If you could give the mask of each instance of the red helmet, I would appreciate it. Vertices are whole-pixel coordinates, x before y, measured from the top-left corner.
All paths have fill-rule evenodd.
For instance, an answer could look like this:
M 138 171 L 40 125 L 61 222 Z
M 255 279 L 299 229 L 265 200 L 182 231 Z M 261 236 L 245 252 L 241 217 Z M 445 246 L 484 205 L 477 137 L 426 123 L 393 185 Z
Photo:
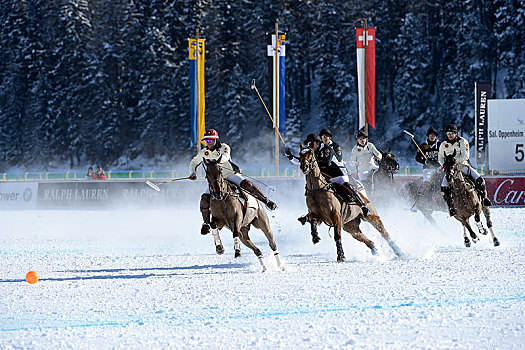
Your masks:
M 204 136 L 202 140 L 213 139 L 219 139 L 219 135 L 217 131 L 213 129 L 209 129 L 205 131 Z

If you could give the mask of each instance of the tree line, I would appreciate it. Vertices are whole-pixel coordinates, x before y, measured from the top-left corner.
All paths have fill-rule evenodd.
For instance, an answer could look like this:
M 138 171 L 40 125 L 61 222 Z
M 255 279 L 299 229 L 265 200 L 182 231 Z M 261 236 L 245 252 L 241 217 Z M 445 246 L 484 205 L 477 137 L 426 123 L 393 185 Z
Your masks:
M 115 168 L 125 168 L 136 159 L 146 159 L 161 166 L 188 159 L 196 151 L 189 146 L 190 136 L 188 42 L 198 28 L 206 41 L 206 125 L 216 129 L 236 151 L 239 162 L 250 162 L 250 150 L 267 148 L 266 160 L 271 161 L 272 125 L 250 83 L 253 78 L 268 102 L 268 74 L 265 33 L 273 31 L 275 21 L 287 35 L 286 80 L 286 131 L 283 135 L 290 146 L 297 146 L 307 133 L 329 126 L 343 147 L 352 145 L 357 126 L 357 94 L 355 28 L 367 17 L 369 26 L 377 27 L 376 60 L 376 129 L 370 132 L 374 142 L 401 152 L 410 142 L 400 131 L 407 129 L 423 136 L 429 126 L 440 128 L 454 120 L 466 136 L 473 135 L 474 105 L 474 81 L 488 81 L 493 83 L 493 98 L 525 98 L 525 0 L 414 0 L 372 0 L 365 2 L 326 0 L 273 1 L 265 0 L 162 0 L 2 0 L 0 8 L 0 171 L 15 167 L 35 171 L 63 164 L 72 168 L 88 163 Z

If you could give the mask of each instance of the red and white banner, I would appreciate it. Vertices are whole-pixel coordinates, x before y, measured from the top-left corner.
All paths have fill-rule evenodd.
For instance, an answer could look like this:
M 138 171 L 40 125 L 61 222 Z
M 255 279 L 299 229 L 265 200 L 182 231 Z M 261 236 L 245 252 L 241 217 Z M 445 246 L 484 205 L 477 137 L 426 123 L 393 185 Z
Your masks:
M 517 177 L 510 176 L 506 177 L 502 176 L 496 177 L 485 177 L 488 196 L 494 206 L 516 206 L 525 207 L 525 177 Z
M 375 28 L 365 28 L 356 28 L 357 65 L 358 85 L 359 115 L 359 129 L 363 128 L 365 124 L 365 108 L 366 110 L 366 119 L 369 125 L 375 129 L 375 45 L 376 41 L 375 32 Z
M 488 197 L 492 202 L 493 206 L 506 207 L 525 207 L 525 176 L 484 176 Z M 396 190 L 398 192 L 400 187 L 410 182 L 414 181 L 419 177 L 415 176 L 398 176 L 394 177 Z

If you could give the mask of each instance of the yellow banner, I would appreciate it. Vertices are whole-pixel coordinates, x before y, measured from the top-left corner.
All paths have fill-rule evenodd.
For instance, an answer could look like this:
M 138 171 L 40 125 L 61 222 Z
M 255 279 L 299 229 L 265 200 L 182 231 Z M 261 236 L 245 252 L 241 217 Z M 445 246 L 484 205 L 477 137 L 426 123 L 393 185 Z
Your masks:
M 198 114 L 197 114 L 199 130 L 198 135 L 198 140 L 202 140 L 205 131 L 205 83 L 204 76 L 205 70 L 204 66 L 205 58 L 205 39 L 198 39 L 198 51 L 197 48 L 197 39 L 189 39 L 189 58 L 191 62 L 197 60 L 196 70 L 197 68 L 197 92 L 196 90 L 197 102 L 196 100 Z M 206 144 L 202 141 L 201 142 L 202 144 Z

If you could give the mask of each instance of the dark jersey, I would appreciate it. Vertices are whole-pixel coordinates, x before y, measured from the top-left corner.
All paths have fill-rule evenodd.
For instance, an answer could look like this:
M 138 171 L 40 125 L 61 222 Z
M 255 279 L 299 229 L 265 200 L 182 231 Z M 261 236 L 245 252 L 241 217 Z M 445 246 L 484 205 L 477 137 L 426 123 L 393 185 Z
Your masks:
M 344 167 L 342 151 L 341 147 L 336 143 L 332 141 L 330 145 L 328 146 L 324 144 L 321 145 L 316 154 L 317 159 L 321 172 L 322 172 L 332 178 L 345 175 L 342 169 Z
M 438 155 L 439 147 L 442 141 L 437 140 L 433 143 L 427 140 L 427 142 L 420 143 L 419 147 L 424 154 L 425 154 L 426 158 L 422 155 L 420 151 L 418 150 L 415 158 L 418 163 L 424 164 L 422 169 L 433 168 L 437 168 L 440 166 L 438 160 Z

